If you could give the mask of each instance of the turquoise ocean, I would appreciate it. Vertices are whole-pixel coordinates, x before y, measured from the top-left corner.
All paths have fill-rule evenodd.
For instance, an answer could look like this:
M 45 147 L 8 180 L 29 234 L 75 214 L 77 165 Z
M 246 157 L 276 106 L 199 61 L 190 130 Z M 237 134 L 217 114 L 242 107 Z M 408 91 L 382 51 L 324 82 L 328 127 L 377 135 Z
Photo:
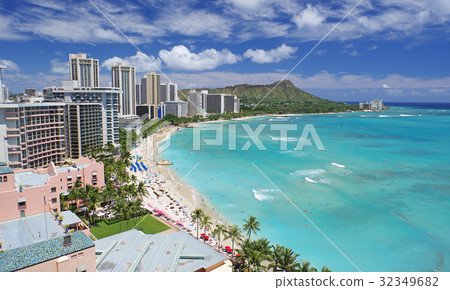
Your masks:
M 187 128 L 173 135 L 165 157 L 174 162 L 173 168 L 185 182 L 197 188 L 204 198 L 231 223 L 241 226 L 249 215 L 255 215 L 262 225 L 257 237 L 266 237 L 273 244 L 281 244 L 293 249 L 318 269 L 325 265 L 334 271 L 358 271 L 354 264 L 362 271 L 450 271 L 450 104 L 395 104 L 388 111 L 270 117 L 260 117 L 237 122 L 223 122 L 223 145 L 206 145 L 204 139 L 215 139 L 216 132 L 211 130 L 217 123 L 201 124 L 200 150 L 193 150 L 193 128 Z M 314 142 L 300 150 L 295 150 L 305 124 L 313 124 L 326 150 L 317 150 Z M 242 124 L 247 124 L 254 130 L 261 124 L 265 125 L 259 136 L 266 150 L 259 150 L 254 143 L 246 150 L 241 149 L 250 139 Z M 280 132 L 270 128 L 271 123 L 287 127 L 297 125 L 298 131 L 288 131 L 287 150 L 281 150 Z M 230 139 L 236 138 L 236 150 L 230 150 Z M 328 240 L 316 229 L 312 222 L 330 239 Z M 293 206 L 284 195 L 288 197 L 298 209 Z M 355 264 L 348 262 L 343 253 Z

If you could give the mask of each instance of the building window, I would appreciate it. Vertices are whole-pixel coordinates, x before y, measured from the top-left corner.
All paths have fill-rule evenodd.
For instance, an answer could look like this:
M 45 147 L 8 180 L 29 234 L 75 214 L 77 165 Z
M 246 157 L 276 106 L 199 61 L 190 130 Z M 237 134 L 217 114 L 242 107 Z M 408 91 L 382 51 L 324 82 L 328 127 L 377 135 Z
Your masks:
M 78 252 L 78 257 L 83 257 L 84 255 L 83 251 L 82 253 L 81 251 L 79 254 Z
M 56 187 L 52 187 L 51 190 L 52 193 L 55 193 L 56 191 Z
M 3 178 L 3 182 L 7 182 L 8 180 L 7 176 L 4 176 Z
M 77 259 L 77 255 L 76 254 L 71 256 L 71 260 L 76 260 Z
M 52 198 L 51 203 L 52 201 L 52 205 L 53 204 L 57 203 L 57 198 Z

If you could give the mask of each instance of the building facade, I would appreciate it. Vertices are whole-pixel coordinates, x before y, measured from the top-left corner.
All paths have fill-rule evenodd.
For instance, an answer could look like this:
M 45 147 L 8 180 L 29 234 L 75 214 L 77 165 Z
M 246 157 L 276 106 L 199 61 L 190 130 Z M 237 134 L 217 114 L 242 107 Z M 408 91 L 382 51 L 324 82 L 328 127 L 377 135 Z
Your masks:
M 65 123 L 66 153 L 68 158 L 76 159 L 86 155 L 89 149 L 101 147 L 103 146 L 102 129 L 102 106 L 98 103 L 66 103 Z
M 0 167 L 0 222 L 43 213 L 50 210 L 56 212 L 60 212 L 60 198 L 61 194 L 67 194 L 78 179 L 84 187 L 88 184 L 98 188 L 104 187 L 104 167 L 102 163 L 86 158 L 81 158 L 76 160 L 73 166 L 56 166 L 51 162 L 47 168 L 17 170 L 13 171 L 10 167 Z
M 122 63 L 114 63 L 111 69 L 112 73 L 112 86 L 121 89 L 119 96 L 119 116 L 136 115 L 136 89 L 135 70 L 135 66 L 127 66 Z
M 153 72 L 149 72 L 145 77 L 141 79 L 141 84 L 140 105 L 153 105 L 155 111 L 152 115 L 157 116 L 157 108 L 161 101 L 161 90 L 160 75 Z
M 204 115 L 206 112 L 206 99 L 208 94 L 208 90 L 203 90 L 199 92 L 194 91 L 196 90 L 191 90 L 187 96 L 188 100 L 188 115 L 191 116 L 200 115 Z
M 183 101 L 173 102 L 169 102 L 164 102 L 165 110 L 165 114 L 163 117 L 166 115 L 171 114 L 178 117 L 186 117 L 188 112 L 188 103 Z
M 8 104 L 0 104 L 0 139 L 4 142 L 0 142 L 0 161 L 4 162 L 13 169 L 22 169 L 35 168 L 48 165 L 52 162 L 58 164 L 62 162 L 65 155 L 64 120 L 64 103 L 10 103 Z
M 170 82 L 165 82 L 167 83 L 161 83 L 161 101 L 164 102 L 170 101 L 174 102 L 179 101 L 178 94 L 178 85 Z
M 111 87 L 99 87 L 93 88 L 85 87 L 81 87 L 79 82 L 69 81 L 63 81 L 63 87 L 51 87 L 43 89 L 46 101 L 56 101 L 70 103 L 96 103 L 102 105 L 102 132 L 103 146 L 110 142 L 117 145 L 119 141 L 119 127 L 118 123 L 119 109 L 119 97 L 120 89 Z
M 82 88 L 83 87 L 99 87 L 99 63 L 98 59 L 86 58 L 86 54 L 69 54 L 70 79 L 70 80 L 79 81 Z

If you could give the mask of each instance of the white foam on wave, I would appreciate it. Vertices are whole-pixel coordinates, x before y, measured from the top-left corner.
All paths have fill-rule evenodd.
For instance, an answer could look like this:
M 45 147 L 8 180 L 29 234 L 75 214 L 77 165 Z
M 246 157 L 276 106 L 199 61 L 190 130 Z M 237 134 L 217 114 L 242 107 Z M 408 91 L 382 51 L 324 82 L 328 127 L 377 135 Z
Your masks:
M 401 117 L 414 117 L 417 115 L 404 114 L 400 114 Z
M 345 168 L 345 165 L 343 165 L 336 163 L 332 162 L 331 164 L 334 166 L 341 168 Z
M 393 117 L 392 115 L 379 115 L 378 117 L 382 118 Z
M 270 138 L 275 141 L 279 141 L 292 142 L 297 142 L 298 140 L 297 138 L 293 137 L 276 137 L 269 135 Z
M 292 173 L 288 173 L 291 175 L 296 176 L 309 176 L 313 177 L 318 175 L 321 174 L 325 173 L 326 171 L 322 169 L 307 169 L 305 170 L 298 170 Z
M 317 182 L 310 178 L 306 177 L 305 176 L 305 180 L 308 182 L 316 184 Z
M 271 200 L 274 198 L 271 194 L 270 196 L 270 192 L 274 192 L 277 190 L 271 189 L 253 189 L 252 191 L 255 199 L 259 200 L 260 201 L 264 201 Z
M 318 180 L 317 179 L 317 183 L 330 184 L 331 182 L 331 180 L 330 179 L 322 178 Z
M 286 117 L 275 117 L 277 118 L 272 118 L 267 121 L 283 121 L 289 119 Z

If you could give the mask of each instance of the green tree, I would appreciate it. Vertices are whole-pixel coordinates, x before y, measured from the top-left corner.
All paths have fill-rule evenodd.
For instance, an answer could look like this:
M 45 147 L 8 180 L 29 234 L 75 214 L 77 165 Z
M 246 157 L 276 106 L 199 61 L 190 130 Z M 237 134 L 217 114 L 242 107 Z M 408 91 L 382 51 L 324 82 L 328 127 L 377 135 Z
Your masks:
M 191 219 L 195 222 L 197 223 L 197 240 L 199 237 L 199 229 L 200 221 L 202 218 L 204 214 L 202 209 L 196 209 L 192 212 L 191 217 Z
M 241 231 L 237 225 L 230 225 L 226 233 L 226 238 L 227 240 L 230 239 L 232 243 L 232 258 L 234 255 L 234 246 L 236 241 L 240 241 L 242 239 L 242 235 Z
M 206 235 L 208 229 L 212 224 L 212 218 L 205 214 L 203 214 L 200 220 L 201 227 L 203 227 L 205 235 Z M 203 241 L 206 242 L 206 240 Z
M 297 256 L 298 258 L 299 254 L 295 253 L 292 249 L 284 247 L 281 253 L 281 258 L 279 262 L 279 269 L 284 272 L 291 272 L 296 271 L 296 270 L 300 265 L 298 261 L 297 260 Z
M 248 220 L 244 220 L 245 224 L 244 222 L 243 228 L 244 230 L 247 234 L 249 239 L 251 238 L 251 234 L 252 232 L 256 234 L 257 231 L 260 231 L 260 223 L 255 216 L 252 216 L 250 215 Z
M 223 224 L 218 224 L 214 230 L 213 229 L 212 235 L 216 238 L 218 239 L 218 246 L 220 249 L 221 243 L 221 236 L 225 234 L 226 230 L 226 226 L 222 225 Z

